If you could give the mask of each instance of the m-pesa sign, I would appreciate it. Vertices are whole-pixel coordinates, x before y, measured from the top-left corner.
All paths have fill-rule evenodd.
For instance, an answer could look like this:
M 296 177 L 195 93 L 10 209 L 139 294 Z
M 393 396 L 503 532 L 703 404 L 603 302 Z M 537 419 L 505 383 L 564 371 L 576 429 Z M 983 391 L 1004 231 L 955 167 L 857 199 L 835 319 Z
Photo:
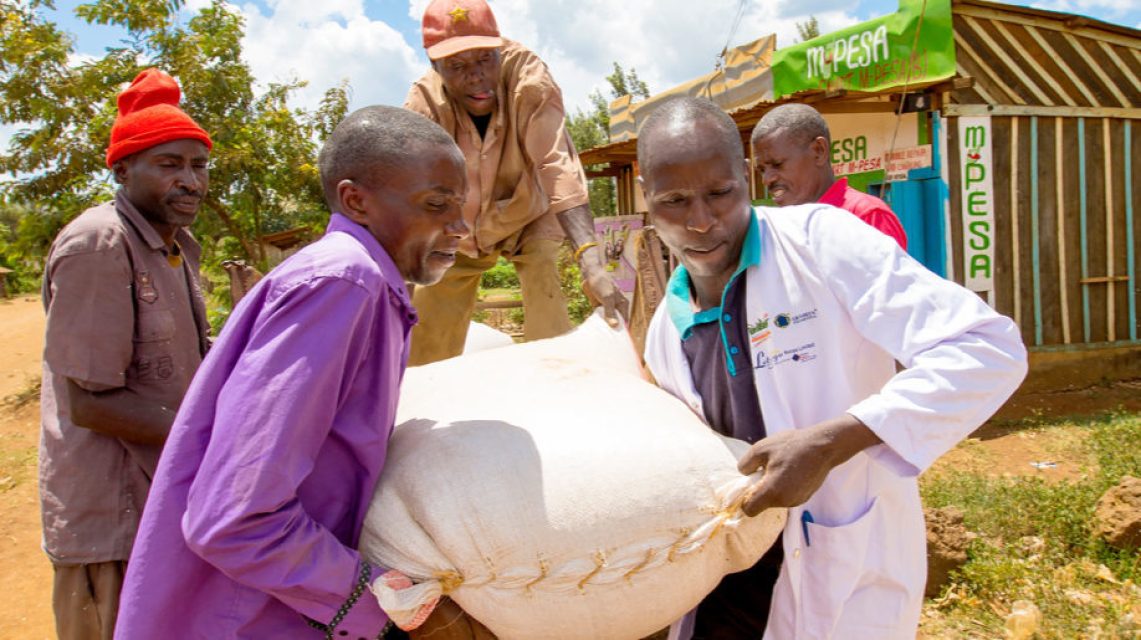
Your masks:
M 843 89 L 865 92 L 876 92 L 909 84 L 914 85 L 954 77 L 955 63 L 950 0 L 901 0 L 897 12 L 775 51 L 772 60 L 774 99 L 810 90 Z
M 807 67 L 806 74 L 809 79 L 818 78 L 828 78 L 886 60 L 890 57 L 886 25 L 880 25 L 872 29 L 868 29 L 857 33 L 815 46 L 808 46 L 806 53 Z
M 885 169 L 885 155 L 889 152 L 894 137 L 896 150 L 917 146 L 918 116 L 914 112 L 899 116 L 889 113 L 857 113 L 853 114 L 824 114 L 831 136 L 830 162 L 837 177 Z
M 992 149 L 991 145 L 992 131 L 990 116 L 976 117 L 959 117 L 958 122 L 959 144 L 959 162 L 961 170 L 961 190 L 965 284 L 968 289 L 978 292 L 994 291 L 994 202 Z

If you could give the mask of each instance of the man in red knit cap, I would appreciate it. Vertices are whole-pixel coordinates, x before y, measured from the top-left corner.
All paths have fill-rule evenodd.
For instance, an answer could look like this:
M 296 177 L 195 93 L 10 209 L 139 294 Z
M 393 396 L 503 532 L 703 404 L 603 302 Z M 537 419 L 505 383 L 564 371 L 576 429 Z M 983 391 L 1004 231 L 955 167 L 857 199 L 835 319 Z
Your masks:
M 54 566 L 53 605 L 58 636 L 63 640 L 112 638 L 123 576 L 158 458 L 182 397 L 206 351 L 208 325 L 198 279 L 200 248 L 188 231 L 207 192 L 210 136 L 179 108 L 180 90 L 174 79 L 158 69 L 146 69 L 118 97 L 118 110 L 105 160 L 120 187 L 113 200 L 85 211 L 61 231 L 50 250 L 44 274 L 43 297 L 47 318 L 41 403 L 42 410 L 39 478 L 43 524 L 43 546 Z

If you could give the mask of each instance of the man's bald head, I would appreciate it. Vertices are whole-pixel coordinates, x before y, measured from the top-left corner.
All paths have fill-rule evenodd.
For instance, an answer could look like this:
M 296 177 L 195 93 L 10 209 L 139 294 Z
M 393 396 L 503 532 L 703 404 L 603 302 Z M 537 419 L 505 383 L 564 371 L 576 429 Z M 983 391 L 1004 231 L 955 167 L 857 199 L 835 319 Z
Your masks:
M 639 129 L 637 140 L 637 157 L 643 176 L 652 170 L 655 157 L 661 150 L 656 147 L 659 141 L 683 135 L 689 135 L 700 126 L 707 128 L 706 134 L 713 136 L 719 149 L 735 164 L 744 167 L 745 156 L 740 134 L 732 118 L 713 102 L 706 99 L 687 96 L 681 96 L 665 101 L 647 117 Z
M 449 135 L 439 125 L 416 113 L 402 108 L 377 105 L 362 108 L 348 115 L 334 130 L 322 147 L 318 160 L 319 170 L 327 204 L 333 210 L 339 210 L 338 184 L 344 180 L 351 180 L 372 186 L 394 167 L 405 165 L 428 145 L 440 145 L 450 147 L 459 164 L 463 164 L 462 155 Z
M 768 112 L 754 128 L 751 137 L 751 143 L 755 146 L 759 140 L 779 131 L 784 130 L 791 135 L 791 140 L 806 144 L 818 137 L 823 137 L 826 143 L 830 144 L 830 133 L 826 122 L 820 113 L 812 107 L 806 104 L 786 104 L 777 107 Z

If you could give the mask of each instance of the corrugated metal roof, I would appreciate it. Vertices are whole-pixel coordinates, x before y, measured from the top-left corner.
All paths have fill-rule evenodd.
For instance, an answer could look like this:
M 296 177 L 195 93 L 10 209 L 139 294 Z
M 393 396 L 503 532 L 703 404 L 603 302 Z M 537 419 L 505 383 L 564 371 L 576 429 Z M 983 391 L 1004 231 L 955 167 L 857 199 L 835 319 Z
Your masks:
M 970 87 L 951 91 L 952 103 L 1085 108 L 1097 107 L 1137 109 L 1141 103 L 1141 31 L 1078 15 L 977 0 L 952 0 L 957 76 L 968 76 L 974 80 Z M 626 139 L 581 152 L 584 164 L 614 163 L 623 164 L 633 162 L 636 156 L 635 139 Z M 816 102 L 819 108 L 834 98 L 818 93 L 800 94 L 778 102 L 763 102 L 729 111 L 741 128 L 750 128 L 767 111 L 781 102 L 802 101 Z M 841 97 L 847 102 L 862 97 L 848 92 Z M 914 86 L 908 89 L 913 91 L 924 87 Z
M 724 64 L 718 69 L 637 103 L 631 103 L 628 96 L 619 99 L 610 105 L 610 137 L 613 142 L 620 142 L 635 137 L 637 128 L 661 103 L 673 97 L 683 95 L 707 97 L 729 112 L 764 101 L 772 100 L 773 90 L 770 66 L 772 54 L 776 47 L 775 35 L 768 35 L 741 46 L 730 49 L 725 56 Z
M 1141 103 L 1141 31 L 1080 16 L 974 0 L 956 0 L 953 4 L 954 32 L 958 75 L 974 78 L 973 87 L 953 92 L 955 103 L 1030 106 L 1131 108 Z

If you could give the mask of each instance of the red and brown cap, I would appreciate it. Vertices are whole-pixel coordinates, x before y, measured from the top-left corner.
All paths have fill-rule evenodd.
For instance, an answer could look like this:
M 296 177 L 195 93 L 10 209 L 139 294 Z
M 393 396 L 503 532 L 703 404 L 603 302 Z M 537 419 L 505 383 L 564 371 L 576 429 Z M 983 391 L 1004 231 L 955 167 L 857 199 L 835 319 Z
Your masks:
M 203 142 L 208 149 L 212 148 L 212 142 L 208 134 L 192 118 L 179 108 L 181 93 L 179 86 L 171 76 L 155 67 L 140 72 L 129 86 L 118 97 L 118 115 L 112 128 L 110 142 L 106 156 L 106 164 L 110 168 L 117 160 L 154 146 L 179 139 L 193 139 Z
M 422 22 L 423 43 L 429 58 L 434 61 L 471 49 L 499 47 L 503 45 L 494 15 L 485 0 L 433 0 L 426 9 Z

